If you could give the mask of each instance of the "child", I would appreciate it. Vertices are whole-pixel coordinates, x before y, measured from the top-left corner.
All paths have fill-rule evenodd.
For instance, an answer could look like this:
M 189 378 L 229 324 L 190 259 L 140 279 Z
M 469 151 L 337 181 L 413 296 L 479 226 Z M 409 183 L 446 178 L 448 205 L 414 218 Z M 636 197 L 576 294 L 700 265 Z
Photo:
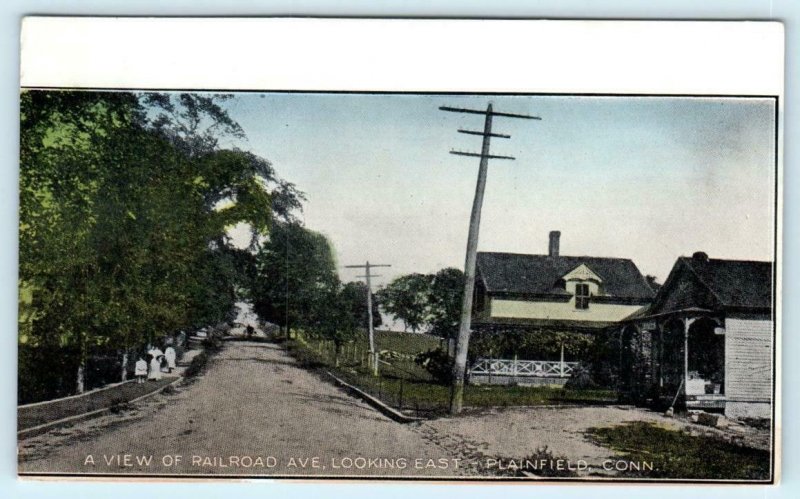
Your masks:
M 138 384 L 145 383 L 145 378 L 147 374 L 147 362 L 141 358 L 140 356 L 138 360 L 135 364 L 135 374 Z

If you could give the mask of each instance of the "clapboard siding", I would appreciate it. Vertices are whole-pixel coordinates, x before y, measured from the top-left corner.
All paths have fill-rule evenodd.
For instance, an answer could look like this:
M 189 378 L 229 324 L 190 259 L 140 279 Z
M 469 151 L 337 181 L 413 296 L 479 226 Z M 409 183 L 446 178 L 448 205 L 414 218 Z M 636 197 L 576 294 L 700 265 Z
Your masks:
M 725 380 L 725 391 L 728 402 L 726 412 L 733 416 L 742 417 L 742 413 L 763 412 L 764 408 L 768 411 L 772 395 L 773 377 L 772 354 L 772 339 L 773 323 L 769 320 L 728 318 L 725 322 L 725 363 L 726 367 Z

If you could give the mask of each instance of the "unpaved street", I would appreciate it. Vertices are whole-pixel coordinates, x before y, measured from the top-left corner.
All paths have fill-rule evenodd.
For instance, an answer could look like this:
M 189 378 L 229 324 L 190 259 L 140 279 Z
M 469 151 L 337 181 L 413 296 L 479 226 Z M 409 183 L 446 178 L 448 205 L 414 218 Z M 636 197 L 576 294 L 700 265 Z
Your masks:
M 428 441 L 412 427 L 394 422 L 312 374 L 295 366 L 293 359 L 275 345 L 266 343 L 229 342 L 215 358 L 207 373 L 195 382 L 170 395 L 157 395 L 124 415 L 110 415 L 20 442 L 20 472 L 185 474 L 344 475 L 429 475 L 452 476 L 466 471 L 453 468 L 443 449 Z M 149 465 L 138 461 L 151 457 Z M 87 462 L 90 455 L 95 463 Z
M 553 457 L 587 464 L 578 475 L 615 474 L 614 470 L 604 469 L 603 462 L 616 459 L 613 452 L 590 441 L 585 435 L 589 427 L 617 425 L 632 421 L 647 421 L 666 427 L 704 433 L 717 431 L 630 407 L 525 407 L 485 410 L 460 416 L 404 425 L 395 422 L 308 371 L 297 367 L 294 360 L 275 344 L 250 342 L 228 342 L 201 378 L 174 393 L 156 395 L 119 414 L 111 414 L 20 441 L 20 472 L 64 473 L 207 474 L 290 476 L 399 476 L 448 477 L 468 475 L 509 475 L 487 465 L 489 460 L 526 458 L 545 445 Z

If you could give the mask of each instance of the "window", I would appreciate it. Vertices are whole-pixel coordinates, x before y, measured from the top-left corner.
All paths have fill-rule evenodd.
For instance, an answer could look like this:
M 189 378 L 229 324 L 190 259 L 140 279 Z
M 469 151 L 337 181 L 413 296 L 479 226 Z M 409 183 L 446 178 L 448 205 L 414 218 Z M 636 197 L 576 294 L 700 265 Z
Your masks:
M 576 309 L 589 309 L 589 304 L 590 294 L 589 285 L 584 283 L 577 283 L 575 289 L 575 305 Z

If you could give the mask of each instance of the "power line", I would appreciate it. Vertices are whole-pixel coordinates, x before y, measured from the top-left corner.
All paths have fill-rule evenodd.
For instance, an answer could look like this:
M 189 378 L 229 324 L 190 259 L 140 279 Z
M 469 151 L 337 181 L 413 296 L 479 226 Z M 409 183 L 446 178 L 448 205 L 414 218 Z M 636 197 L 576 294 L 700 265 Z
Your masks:
M 365 275 L 356 277 L 366 278 L 367 292 L 368 326 L 370 358 L 370 363 L 374 375 L 378 376 L 378 358 L 375 346 L 374 336 L 373 315 L 371 280 L 374 277 L 379 277 L 381 276 L 371 274 L 371 269 L 378 267 L 392 267 L 388 264 L 370 264 L 368 260 L 364 265 L 346 265 L 345 268 L 361 268 L 365 269 Z
M 490 155 L 490 139 L 494 137 L 509 139 L 511 135 L 494 133 L 492 129 L 493 116 L 534 120 L 541 120 L 540 117 L 514 113 L 496 112 L 490 102 L 485 111 L 481 110 L 440 106 L 441 111 L 485 115 L 483 132 L 459 129 L 459 133 L 483 136 L 481 153 L 475 153 L 453 150 L 449 153 L 456 155 L 481 158 L 470 221 L 465 262 L 465 281 L 459 329 L 454 357 L 450 407 L 450 414 L 458 414 L 463 406 L 463 390 L 471 328 L 471 320 L 475 279 L 475 272 L 481 211 L 483 202 L 489 159 L 515 160 L 512 156 Z

